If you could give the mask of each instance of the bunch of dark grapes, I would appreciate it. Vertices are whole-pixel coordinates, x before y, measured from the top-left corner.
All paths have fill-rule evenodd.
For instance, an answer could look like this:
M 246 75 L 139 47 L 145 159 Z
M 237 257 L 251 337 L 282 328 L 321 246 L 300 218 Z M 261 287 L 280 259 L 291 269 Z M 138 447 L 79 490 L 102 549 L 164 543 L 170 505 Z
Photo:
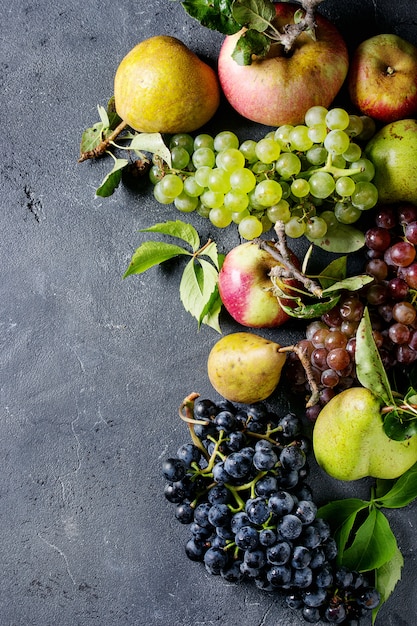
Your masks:
M 289 607 L 300 610 L 306 622 L 315 623 L 321 620 L 334 623 L 357 620 L 380 604 L 379 594 L 361 574 L 336 565 L 337 546 L 327 522 L 318 516 L 311 489 L 307 483 L 309 441 L 302 433 L 300 420 L 291 412 L 281 417 L 268 410 L 264 403 L 238 407 L 227 401 L 219 402 L 198 398 L 187 404 L 192 441 L 181 446 L 174 457 L 167 458 L 163 464 L 166 498 L 175 505 L 175 515 L 179 522 L 190 526 L 190 535 L 185 546 L 186 555 L 193 561 L 202 562 L 209 573 L 234 583 L 252 579 L 259 589 L 270 592 L 282 591 Z
M 417 207 L 409 203 L 396 206 L 384 206 L 375 211 L 374 222 L 365 233 L 365 257 L 364 272 L 373 277 L 373 281 L 358 292 L 345 292 L 335 307 L 307 326 L 305 339 L 299 343 L 309 360 L 314 378 L 320 390 L 318 403 L 307 409 L 308 416 L 313 421 L 322 407 L 336 394 L 355 383 L 355 360 L 356 332 L 365 308 L 369 310 L 374 339 L 386 371 L 399 366 L 407 366 L 417 361 L 417 261 L 416 256 L 417 234 Z M 311 391 L 303 366 L 295 353 L 288 360 L 287 377 L 296 393 Z

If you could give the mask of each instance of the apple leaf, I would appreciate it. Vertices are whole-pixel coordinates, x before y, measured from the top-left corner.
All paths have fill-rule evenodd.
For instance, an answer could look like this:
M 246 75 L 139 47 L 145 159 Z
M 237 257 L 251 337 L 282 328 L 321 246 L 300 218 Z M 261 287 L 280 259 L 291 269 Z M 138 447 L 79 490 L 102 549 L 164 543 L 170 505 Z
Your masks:
M 346 254 L 357 251 L 363 247 L 365 242 L 365 236 L 363 232 L 353 227 L 353 226 L 338 223 L 335 225 L 329 227 L 323 238 L 317 239 L 307 238 L 313 243 L 319 247 L 329 252 Z
M 232 7 L 234 0 L 184 0 L 181 3 L 186 12 L 204 26 L 212 30 L 216 30 L 225 35 L 230 35 L 239 31 L 242 26 L 234 18 L 232 12 Z
M 233 51 L 232 57 L 237 64 L 242 66 L 251 64 L 253 59 L 253 54 L 259 59 L 265 57 L 269 50 L 270 46 L 270 40 L 261 33 L 254 30 L 249 29 L 239 38 Z
M 401 577 L 401 572 L 404 565 L 404 558 L 398 546 L 390 560 L 385 563 L 376 570 L 375 575 L 375 582 L 376 588 L 380 594 L 381 601 L 378 607 L 372 611 L 372 624 L 374 624 L 379 610 L 384 602 L 389 598 Z
M 118 186 L 120 182 L 122 174 L 122 169 L 128 165 L 128 159 L 115 159 L 113 169 L 106 176 L 103 180 L 101 184 L 96 191 L 96 196 L 103 197 L 108 197 L 113 194 L 113 193 Z
M 147 228 L 141 230 L 138 232 L 154 232 L 172 236 L 180 239 L 189 244 L 193 252 L 196 252 L 200 246 L 200 239 L 197 231 L 191 224 L 178 220 L 170 221 L 159 223 Z M 204 251 L 208 251 L 206 247 Z M 215 254 L 213 249 L 213 256 Z
M 190 255 L 190 253 L 183 248 L 170 243 L 149 241 L 139 246 L 133 255 L 128 267 L 124 273 L 123 278 L 135 274 L 140 274 L 154 266 L 158 265 L 179 255 Z
M 356 357 L 355 355 L 357 377 L 362 386 L 370 390 L 376 397 L 381 399 L 387 405 L 395 405 L 391 387 L 372 333 L 372 327 L 368 309 L 365 310 L 357 331 L 356 338 Z
M 276 15 L 276 11 L 273 3 L 268 0 L 235 0 L 232 5 L 232 15 L 237 22 L 243 26 L 261 32 L 266 30 Z

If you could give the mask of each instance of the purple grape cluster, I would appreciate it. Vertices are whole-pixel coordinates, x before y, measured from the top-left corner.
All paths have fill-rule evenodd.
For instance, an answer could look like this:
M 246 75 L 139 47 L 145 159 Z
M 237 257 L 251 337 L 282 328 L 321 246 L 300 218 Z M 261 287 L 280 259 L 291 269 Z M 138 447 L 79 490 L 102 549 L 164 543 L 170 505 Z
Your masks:
M 190 426 L 193 440 L 179 447 L 176 455 L 164 460 L 162 470 L 165 481 L 165 498 L 175 505 L 175 515 L 180 523 L 189 525 L 190 534 L 185 546 L 186 555 L 193 561 L 202 562 L 209 573 L 234 583 L 250 579 L 263 591 L 284 593 L 288 606 L 300 610 L 306 622 L 313 623 L 323 620 L 332 623 L 342 623 L 368 614 L 379 604 L 380 596 L 361 573 L 351 571 L 337 564 L 337 546 L 328 523 L 318 516 L 312 491 L 306 481 L 309 473 L 308 460 L 310 442 L 302 433 L 302 422 L 292 412 L 281 416 L 269 411 L 264 402 L 240 407 L 226 401 L 215 402 L 198 398 L 194 401 Z

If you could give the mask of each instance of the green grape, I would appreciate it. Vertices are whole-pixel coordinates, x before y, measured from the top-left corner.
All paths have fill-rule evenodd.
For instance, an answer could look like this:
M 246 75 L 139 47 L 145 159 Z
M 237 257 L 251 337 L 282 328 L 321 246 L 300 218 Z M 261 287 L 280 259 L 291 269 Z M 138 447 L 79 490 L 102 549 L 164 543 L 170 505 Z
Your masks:
M 325 120 L 328 129 L 333 130 L 343 130 L 347 128 L 350 120 L 349 115 L 345 110 L 341 108 L 337 107 L 330 109 L 326 115 Z
M 360 116 L 356 115 L 349 115 L 349 124 L 347 128 L 346 127 L 346 132 L 352 137 L 356 137 L 360 135 L 362 133 L 364 126 L 363 121 Z
M 352 205 L 352 203 L 347 201 L 348 202 L 339 202 L 335 204 L 334 210 L 335 216 L 340 223 L 347 224 L 353 224 L 358 220 L 361 215 L 361 211 L 357 208 Z
M 333 166 L 341 169 L 345 169 L 346 167 L 346 161 L 343 156 L 344 155 L 341 154 L 337 155 L 332 155 L 332 164 Z
M 255 175 L 263 174 L 271 171 L 271 163 L 264 163 L 260 161 L 256 161 L 252 166 L 252 170 Z
M 289 183 L 281 179 L 280 184 L 282 191 L 282 198 L 284 199 L 288 198 L 291 194 L 291 189 Z
M 348 148 L 350 143 L 350 139 L 344 130 L 336 129 L 331 129 L 327 135 L 324 141 L 324 146 L 328 152 L 333 154 L 340 155 L 344 153 Z
M 255 153 L 258 159 L 263 163 L 267 164 L 271 163 L 277 159 L 281 151 L 280 144 L 270 137 L 266 137 L 257 142 Z
M 206 133 L 200 133 L 195 137 L 194 142 L 194 150 L 198 150 L 196 149 L 203 147 L 212 149 L 214 152 L 214 138 L 210 135 Z
M 240 212 L 244 210 L 248 207 L 249 203 L 249 199 L 247 193 L 244 193 L 235 189 L 232 189 L 225 194 L 224 199 L 224 205 L 233 212 Z
M 207 186 L 211 191 L 225 193 L 230 190 L 230 178 L 228 173 L 224 170 L 220 168 L 215 168 L 210 171 L 208 178 Z
M 338 221 L 333 210 L 324 210 L 320 215 L 321 218 L 326 221 L 327 225 L 328 229 L 329 228 L 336 225 Z
M 322 146 L 314 146 L 306 152 L 305 156 L 308 162 L 312 165 L 320 165 L 326 162 L 328 154 L 327 150 Z
M 171 151 L 171 156 L 172 168 L 175 169 L 181 170 L 185 169 L 188 165 L 190 161 L 190 155 L 188 151 L 184 147 L 180 146 L 174 146 Z
M 243 168 L 245 164 L 245 157 L 239 149 L 235 148 L 230 148 L 218 153 L 216 157 L 216 165 L 224 170 L 228 172 L 232 172 L 239 168 Z
M 207 166 L 213 168 L 215 165 L 215 152 L 209 148 L 203 147 L 197 149 L 192 155 L 192 162 L 195 168 L 197 169 L 203 166 Z
M 304 235 L 306 226 L 303 221 L 296 217 L 292 217 L 289 221 L 285 223 L 284 228 L 285 234 L 289 237 L 294 238 L 298 238 Z
M 253 172 L 247 168 L 243 167 L 235 170 L 230 174 L 230 184 L 232 189 L 237 189 L 243 193 L 247 193 L 254 189 L 256 184 L 256 178 Z
M 267 217 L 272 223 L 276 223 L 277 221 L 281 221 L 285 223 L 288 222 L 291 217 L 291 212 L 289 203 L 285 199 L 281 199 L 278 203 L 272 206 L 267 209 Z
M 196 212 L 199 215 L 205 219 L 207 219 L 209 218 L 209 214 L 211 210 L 210 208 L 200 203 L 197 207 Z
M 354 162 L 358 160 L 361 156 L 362 152 L 361 147 L 357 144 L 353 142 L 351 142 L 347 150 L 342 155 L 345 160 L 349 162 Z
M 303 125 L 299 125 L 294 127 L 290 133 L 290 143 L 293 150 L 301 151 L 304 152 L 311 148 L 314 142 L 310 138 L 308 132 L 308 127 Z
M 322 218 L 318 216 L 313 216 L 307 220 L 305 229 L 305 233 L 309 238 L 314 239 L 318 239 L 324 237 L 328 229 L 328 225 L 326 221 Z
M 171 174 L 167 173 L 159 182 L 160 188 L 164 195 L 173 199 L 179 195 L 183 190 L 183 182 L 181 178 L 175 174 Z
M 373 183 L 366 181 L 361 181 L 356 184 L 355 189 L 351 196 L 352 205 L 362 211 L 371 209 L 375 206 L 378 200 L 378 193 L 377 189 Z
M 257 202 L 263 207 L 269 207 L 279 202 L 282 196 L 282 189 L 279 183 L 274 180 L 267 179 L 258 183 L 255 188 L 254 192 L 254 196 Z
M 257 142 L 254 140 L 246 140 L 240 145 L 239 149 L 243 154 L 245 159 L 248 163 L 252 163 L 257 160 L 256 153 L 256 148 Z
M 193 212 L 197 207 L 199 203 L 198 197 L 194 197 L 188 196 L 184 191 L 174 199 L 174 204 L 177 209 L 182 212 L 186 213 Z
M 249 205 L 249 209 L 252 210 L 259 211 L 263 211 L 265 208 L 265 206 L 261 205 L 256 196 L 256 188 L 255 188 L 249 192 L 248 193 Z
M 260 218 L 260 220 L 262 227 L 262 232 L 264 233 L 269 231 L 273 225 L 273 224 L 269 218 L 268 217 L 266 213 Z
M 188 176 L 183 183 L 184 192 L 191 197 L 199 197 L 204 190 L 204 186 L 200 185 L 196 180 L 195 176 Z
M 210 174 L 212 170 L 212 168 L 208 166 L 202 166 L 197 169 L 196 170 L 194 176 L 196 181 L 203 189 L 207 187 L 208 185 L 208 179 Z
M 305 124 L 310 127 L 319 124 L 325 123 L 327 112 L 328 114 L 328 109 L 323 106 L 319 105 L 314 105 L 308 109 L 305 115 Z
M 230 131 L 222 131 L 214 137 L 214 148 L 216 152 L 220 152 L 227 149 L 232 148 L 239 148 L 239 142 L 238 138 L 234 132 Z
M 237 224 L 238 224 L 246 217 L 250 215 L 250 211 L 247 209 L 242 210 L 244 211 L 238 211 L 232 212 L 232 221 Z
M 363 124 L 363 128 L 358 136 L 358 140 L 363 141 L 368 141 L 375 134 L 376 130 L 376 125 L 375 121 L 370 117 L 363 114 L 360 118 Z
M 211 209 L 216 208 L 222 207 L 224 203 L 224 194 L 220 192 L 214 191 L 207 189 L 201 194 L 200 199 L 201 203 Z
M 263 226 L 261 221 L 257 217 L 253 215 L 248 216 L 243 218 L 238 225 L 238 231 L 241 237 L 247 240 L 252 240 L 261 235 L 263 231 Z
M 283 152 L 277 159 L 275 164 L 275 168 L 279 175 L 287 179 L 299 173 L 301 169 L 301 162 L 299 158 L 295 153 L 289 152 Z
M 175 147 L 182 147 L 187 150 L 190 155 L 194 152 L 194 139 L 189 134 L 183 133 L 179 133 L 172 136 L 169 143 L 169 149 L 171 150 Z
M 326 198 L 330 196 L 333 192 L 335 188 L 335 181 L 333 177 L 327 172 L 323 172 L 317 171 L 311 175 L 309 179 L 310 191 L 311 195 L 317 198 Z
M 310 186 L 308 181 L 304 179 L 300 178 L 301 179 L 295 179 L 291 184 L 291 192 L 296 198 L 300 198 L 305 197 L 310 193 Z
M 335 186 L 335 190 L 339 196 L 346 197 L 351 196 L 355 189 L 356 185 L 355 181 L 351 178 L 347 176 L 342 176 L 336 180 Z
M 368 159 L 364 157 L 356 161 L 352 162 L 348 168 L 353 169 L 361 168 L 361 173 L 351 174 L 351 177 L 357 182 L 370 182 L 374 178 L 375 172 L 375 168 L 373 163 Z
M 290 146 L 290 134 L 293 129 L 293 125 L 286 124 L 278 127 L 274 134 L 274 138 L 280 145 L 282 149 L 288 149 Z
M 327 129 L 326 124 L 317 124 L 308 128 L 308 136 L 311 141 L 315 143 L 319 144 L 323 142 L 327 134 Z
M 162 179 L 162 178 L 165 174 L 164 170 L 158 165 L 152 165 L 152 166 L 149 171 L 149 178 L 151 182 L 151 183 L 155 185 L 158 181 Z
M 161 185 L 161 180 L 154 185 L 153 192 L 153 194 L 158 203 L 163 204 L 169 204 L 173 202 L 173 198 L 171 196 L 167 196 L 163 191 Z
M 211 208 L 209 215 L 209 219 L 211 223 L 215 226 L 219 228 L 225 228 L 231 224 L 232 220 L 232 214 L 230 210 L 223 206 L 215 207 Z

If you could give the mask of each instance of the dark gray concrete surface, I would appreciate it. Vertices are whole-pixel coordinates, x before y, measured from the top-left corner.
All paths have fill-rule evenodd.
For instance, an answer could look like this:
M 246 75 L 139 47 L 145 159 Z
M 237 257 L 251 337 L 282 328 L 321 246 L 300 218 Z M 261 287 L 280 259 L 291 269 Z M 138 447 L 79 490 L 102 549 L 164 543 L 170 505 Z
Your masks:
M 113 75 L 120 60 L 135 43 L 154 34 L 174 34 L 214 65 L 222 38 L 188 18 L 178 2 L 132 0 L 2 1 L 0 51 L 1 128 L 0 197 L 1 249 L 0 314 L 0 625 L 9 626 L 297 626 L 303 623 L 299 616 L 285 608 L 280 596 L 263 595 L 250 585 L 235 587 L 207 574 L 203 567 L 187 560 L 182 549 L 188 531 L 174 520 L 172 506 L 164 500 L 161 460 L 189 438 L 177 415 L 178 403 L 192 390 L 216 398 L 206 376 L 206 358 L 218 335 L 206 326 L 199 331 L 179 300 L 180 267 L 174 264 L 122 282 L 122 275 L 135 248 L 144 240 L 137 230 L 179 215 L 155 203 L 150 192 L 138 193 L 122 186 L 110 199 L 97 199 L 94 190 L 108 169 L 108 161 L 77 163 L 81 132 L 97 120 L 97 104 L 105 105 L 112 92 Z M 384 31 L 396 32 L 417 44 L 417 12 L 414 0 L 326 0 L 321 10 L 339 26 L 351 48 L 365 36 Z M 417 622 L 416 508 L 416 504 L 388 514 L 405 558 L 403 579 L 379 615 L 382 626 L 412 626 Z M 343 485 L 313 471 L 311 481 L 319 499 L 368 494 L 368 484 Z M 211 128 L 235 128 L 242 139 L 261 135 L 265 130 L 242 121 L 223 105 Z M 223 252 L 240 242 L 235 231 L 216 233 L 203 219 L 190 215 L 203 240 L 212 235 Z M 292 341 L 299 331 L 290 325 L 284 330 L 263 333 L 281 342 Z M 221 321 L 225 333 L 238 329 L 225 317 Z M 287 407 L 287 400 L 276 396 L 272 405 Z

